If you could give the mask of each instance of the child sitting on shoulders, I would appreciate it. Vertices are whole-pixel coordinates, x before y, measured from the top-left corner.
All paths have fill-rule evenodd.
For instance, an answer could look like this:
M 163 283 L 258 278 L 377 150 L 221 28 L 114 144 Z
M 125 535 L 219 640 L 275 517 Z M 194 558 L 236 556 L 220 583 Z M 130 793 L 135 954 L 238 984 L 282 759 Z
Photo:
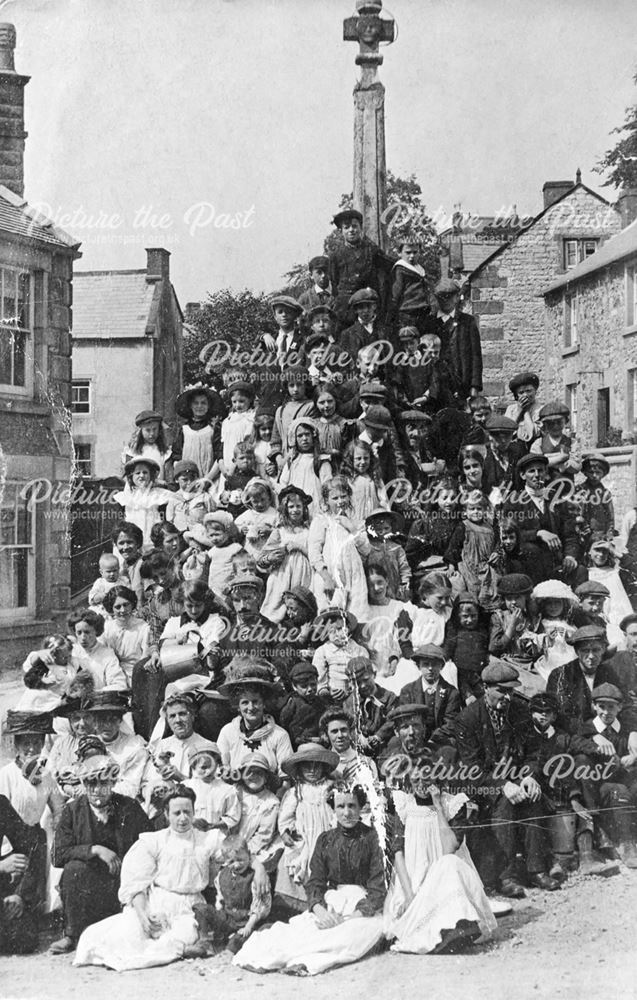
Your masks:
M 280 725 L 289 733 L 292 745 L 296 749 L 300 744 L 319 738 L 319 719 L 328 706 L 327 700 L 317 693 L 318 683 L 318 671 L 314 665 L 306 661 L 299 661 L 290 669 L 289 678 L 293 689 L 280 711 Z
M 109 590 L 117 584 L 127 582 L 120 575 L 120 562 L 114 553 L 104 552 L 99 558 L 99 576 L 92 585 L 88 597 L 88 604 L 93 610 L 105 618 L 107 614 L 103 607 L 103 600 Z

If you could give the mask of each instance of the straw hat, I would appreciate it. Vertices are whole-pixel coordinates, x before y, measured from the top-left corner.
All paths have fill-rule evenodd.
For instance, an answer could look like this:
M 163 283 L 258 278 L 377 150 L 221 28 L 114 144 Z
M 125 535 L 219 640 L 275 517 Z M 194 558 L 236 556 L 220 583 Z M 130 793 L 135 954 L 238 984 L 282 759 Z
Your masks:
M 338 767 L 340 759 L 338 754 L 319 745 L 314 743 L 306 743 L 301 745 L 295 753 L 281 763 L 281 770 L 294 780 L 297 780 L 297 771 L 302 764 L 309 763 L 318 763 L 325 766 L 330 773 Z

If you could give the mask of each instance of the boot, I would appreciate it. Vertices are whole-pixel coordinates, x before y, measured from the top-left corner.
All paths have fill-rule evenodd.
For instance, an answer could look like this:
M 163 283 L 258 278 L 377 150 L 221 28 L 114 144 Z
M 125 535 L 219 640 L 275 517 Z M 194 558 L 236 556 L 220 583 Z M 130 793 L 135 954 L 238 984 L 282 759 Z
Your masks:
M 584 831 L 578 835 L 579 867 L 579 873 L 583 875 L 595 875 L 605 877 L 613 874 L 617 874 L 619 870 L 618 866 L 612 862 L 601 862 L 596 860 L 593 853 L 593 836 L 591 831 Z
M 632 841 L 623 841 L 619 846 L 619 853 L 622 861 L 625 866 L 632 869 L 637 869 L 637 849 L 635 845 Z

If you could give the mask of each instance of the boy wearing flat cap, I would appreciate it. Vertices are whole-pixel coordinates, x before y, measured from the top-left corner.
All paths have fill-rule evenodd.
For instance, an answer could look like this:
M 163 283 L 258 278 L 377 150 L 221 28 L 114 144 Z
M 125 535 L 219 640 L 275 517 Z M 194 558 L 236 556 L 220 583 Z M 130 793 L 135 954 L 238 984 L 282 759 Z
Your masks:
M 282 708 L 280 715 L 280 725 L 289 733 L 292 745 L 295 750 L 302 744 L 319 738 L 319 721 L 323 713 L 329 706 L 329 700 L 318 694 L 318 669 L 307 660 L 302 660 L 293 665 L 288 675 L 292 690 Z
M 538 746 L 529 709 L 522 700 L 513 696 L 513 689 L 520 685 L 518 670 L 494 657 L 481 673 L 485 693 L 461 712 L 456 721 L 456 741 L 461 762 L 471 767 L 478 776 L 469 783 L 481 790 L 469 796 L 480 804 L 480 824 L 491 823 L 491 830 L 472 832 L 473 845 L 469 846 L 484 883 L 493 887 L 499 882 L 499 891 L 509 898 L 521 898 L 526 894 L 517 874 L 516 852 L 521 848 L 529 881 L 533 886 L 550 891 L 558 888 L 560 883 L 546 875 L 547 843 L 546 831 L 537 819 L 544 814 L 541 802 L 541 787 L 538 781 Z
M 482 375 L 483 369 L 480 334 L 475 318 L 462 311 L 460 304 L 460 286 L 450 278 L 442 278 L 434 288 L 434 307 L 424 326 L 425 332 L 437 334 L 441 342 L 441 359 L 447 363 L 455 379 L 459 398 L 463 400 L 478 395 L 482 392 Z
M 637 803 L 637 734 L 634 715 L 622 713 L 623 694 L 617 686 L 611 683 L 601 683 L 592 690 L 593 718 L 581 723 L 578 732 L 596 745 L 596 755 L 591 759 L 608 764 L 602 771 L 591 768 L 589 775 L 581 779 L 583 800 L 596 819 L 596 824 L 617 844 L 622 861 L 628 868 L 637 868 L 637 861 L 635 807 Z
M 414 650 L 412 657 L 422 675 L 419 679 L 409 683 L 401 689 L 399 697 L 400 704 L 422 704 L 426 709 L 427 740 L 440 746 L 453 744 L 455 732 L 455 721 L 461 709 L 460 693 L 440 675 L 445 663 L 445 657 L 441 648 L 433 644 L 427 644 Z
M 341 332 L 338 342 L 341 350 L 348 354 L 352 361 L 357 357 L 360 350 L 370 346 L 385 338 L 385 329 L 379 317 L 379 307 L 380 301 L 378 293 L 370 287 L 366 287 L 355 292 L 350 298 L 348 304 L 351 311 L 355 314 L 356 318 L 354 323 Z
M 320 255 L 312 258 L 309 262 L 308 267 L 311 283 L 310 287 L 299 296 L 298 303 L 307 314 L 316 306 L 327 306 L 333 309 L 334 299 L 330 290 L 329 265 L 329 257 Z
M 590 720 L 594 715 L 592 696 L 593 689 L 608 682 L 621 688 L 620 682 L 609 662 L 604 659 L 608 644 L 605 628 L 593 625 L 586 625 L 576 630 L 566 641 L 574 648 L 574 658 L 551 671 L 547 683 L 547 691 L 557 697 L 560 713 L 559 717 L 560 726 L 571 733 L 578 732 L 581 724 Z
M 329 254 L 329 273 L 332 291 L 335 298 L 334 308 L 342 328 L 349 325 L 354 317 L 349 306 L 350 297 L 359 289 L 371 288 L 378 293 L 380 317 L 384 319 L 389 301 L 389 285 L 393 260 L 384 254 L 382 250 L 363 234 L 363 215 L 355 209 L 343 209 L 333 216 L 333 224 L 339 229 L 343 243 Z

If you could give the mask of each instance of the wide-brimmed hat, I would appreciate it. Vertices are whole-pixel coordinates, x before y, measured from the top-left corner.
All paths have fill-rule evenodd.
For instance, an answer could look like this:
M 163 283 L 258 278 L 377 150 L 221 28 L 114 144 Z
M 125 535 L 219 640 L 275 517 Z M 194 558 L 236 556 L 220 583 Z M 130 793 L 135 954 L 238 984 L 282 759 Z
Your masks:
M 358 624 L 356 617 L 350 612 L 337 607 L 333 607 L 325 610 L 316 617 L 313 624 L 313 630 L 316 631 L 322 627 L 326 627 L 332 622 L 340 622 L 346 625 L 349 632 L 353 633 Z
M 332 751 L 324 748 L 319 744 L 311 743 L 305 743 L 298 747 L 297 751 L 290 757 L 284 760 L 281 764 L 281 770 L 295 781 L 298 770 L 301 765 L 308 763 L 318 763 L 325 766 L 330 773 L 338 767 L 340 760 L 339 755 Z
M 7 713 L 5 721 L 5 731 L 12 734 L 13 736 L 38 734 L 39 735 L 46 735 L 54 732 L 51 712 L 39 713 L 9 709 Z
M 599 463 L 604 468 L 604 476 L 608 475 L 610 468 L 610 464 L 604 455 L 596 452 L 587 455 L 583 458 L 581 467 L 583 472 L 586 473 L 587 465 L 594 461 Z
M 556 579 L 548 579 L 537 584 L 532 590 L 531 595 L 534 599 L 539 600 L 555 599 L 564 600 L 574 603 L 577 599 L 576 595 L 568 585 L 561 581 Z
M 259 690 L 268 698 L 281 693 L 281 687 L 275 682 L 267 679 L 256 673 L 254 674 L 248 674 L 231 679 L 219 686 L 219 692 L 223 695 L 229 698 L 234 698 L 247 688 L 253 688 Z
M 203 740 L 188 748 L 187 754 L 189 762 L 192 762 L 198 755 L 206 753 L 216 757 L 220 760 L 222 759 L 222 755 L 217 743 L 211 741 Z
M 177 397 L 175 404 L 175 408 L 176 412 L 180 417 L 188 419 L 192 416 L 190 407 L 193 395 L 206 395 L 210 405 L 209 407 L 212 412 L 214 407 L 215 415 L 219 415 L 225 410 L 222 401 L 219 395 L 214 389 L 199 382 L 185 388 Z
M 149 410 L 142 410 L 135 418 L 135 425 L 140 426 L 144 423 L 150 421 L 157 421 L 161 422 L 163 419 L 163 415 L 157 411 Z
M 305 506 L 309 506 L 313 502 L 313 498 L 299 487 L 293 484 L 286 485 L 279 493 L 278 496 L 279 506 L 288 497 L 293 495 L 298 496 L 301 501 Z
M 108 712 L 123 715 L 129 711 L 130 706 L 129 699 L 125 693 L 117 690 L 102 689 L 95 692 L 85 701 L 84 706 L 86 710 L 95 713 L 101 713 Z
M 238 768 L 241 773 L 250 768 L 256 768 L 265 771 L 269 774 L 276 774 L 265 754 L 259 751 L 253 751 L 250 756 L 241 763 Z
M 155 471 L 155 474 L 158 475 L 160 471 L 160 464 L 154 459 L 143 455 L 139 455 L 133 457 L 126 462 L 124 466 L 124 473 L 127 475 L 131 474 L 136 465 L 145 464 Z
M 374 509 L 365 519 L 366 526 L 373 523 L 374 520 L 383 517 L 389 518 L 391 522 L 393 532 L 399 532 L 403 526 L 404 520 L 398 512 L 379 507 Z

